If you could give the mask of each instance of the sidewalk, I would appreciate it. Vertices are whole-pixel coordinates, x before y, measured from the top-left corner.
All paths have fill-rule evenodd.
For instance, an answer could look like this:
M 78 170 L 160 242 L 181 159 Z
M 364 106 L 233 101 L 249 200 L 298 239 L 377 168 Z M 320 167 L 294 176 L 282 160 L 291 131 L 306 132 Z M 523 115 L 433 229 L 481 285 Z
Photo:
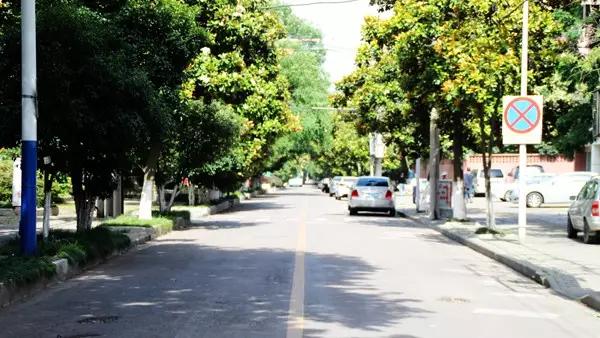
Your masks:
M 433 228 L 448 237 L 502 263 L 571 299 L 578 300 L 595 309 L 600 311 L 600 272 L 599 245 L 587 245 L 582 243 L 580 238 L 576 240 L 568 239 L 566 235 L 566 208 L 554 208 L 528 209 L 528 218 L 527 237 L 524 243 L 519 242 L 517 234 L 517 219 L 516 206 L 501 202 L 495 202 L 497 223 L 497 228 L 508 234 L 504 236 L 492 235 L 488 234 L 480 235 L 475 234 L 475 230 L 485 225 L 485 209 L 480 202 L 469 206 L 468 215 L 471 222 L 439 221 L 429 221 L 427 214 L 417 214 L 410 198 L 402 197 L 397 206 L 397 210 L 408 217 Z

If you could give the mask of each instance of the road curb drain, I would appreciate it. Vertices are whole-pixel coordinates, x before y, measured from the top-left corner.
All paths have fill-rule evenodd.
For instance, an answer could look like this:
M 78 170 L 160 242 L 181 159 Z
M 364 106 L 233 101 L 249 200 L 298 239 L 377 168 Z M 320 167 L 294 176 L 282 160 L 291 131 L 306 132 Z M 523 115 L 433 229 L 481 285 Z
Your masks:
M 101 323 L 103 324 L 113 322 L 119 319 L 121 317 L 117 316 L 99 316 L 95 317 L 89 317 L 78 320 L 76 321 L 80 324 L 94 324 Z

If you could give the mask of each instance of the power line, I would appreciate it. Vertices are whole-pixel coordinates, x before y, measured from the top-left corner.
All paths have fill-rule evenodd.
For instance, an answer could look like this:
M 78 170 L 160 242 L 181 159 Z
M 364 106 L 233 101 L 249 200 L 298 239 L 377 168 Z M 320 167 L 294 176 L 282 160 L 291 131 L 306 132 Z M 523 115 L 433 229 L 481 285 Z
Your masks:
M 293 4 L 286 4 L 267 7 L 262 8 L 265 9 L 273 9 L 289 7 L 296 7 L 309 6 L 318 5 L 339 4 L 343 4 L 357 2 L 363 0 L 340 0 L 338 1 L 318 1 L 305 3 Z

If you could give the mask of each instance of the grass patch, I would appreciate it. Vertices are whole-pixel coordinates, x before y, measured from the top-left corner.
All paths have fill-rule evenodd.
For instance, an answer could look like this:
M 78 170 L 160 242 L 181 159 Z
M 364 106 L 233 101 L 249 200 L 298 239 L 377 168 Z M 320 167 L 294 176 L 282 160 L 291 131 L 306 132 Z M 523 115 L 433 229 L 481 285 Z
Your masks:
M 174 220 L 178 218 L 182 218 L 186 221 L 189 222 L 191 218 L 191 214 L 189 210 L 173 210 L 166 212 L 152 211 L 152 216 L 156 218 L 168 218 L 174 221 Z
M 501 230 L 493 229 L 486 227 L 481 227 L 475 230 L 475 234 L 479 234 L 477 235 L 484 234 L 491 234 L 495 235 L 504 236 L 507 234 L 506 232 Z
M 102 223 L 100 227 L 135 227 L 154 228 L 161 234 L 168 232 L 173 230 L 175 220 L 172 218 L 164 216 L 156 217 L 151 218 L 153 219 L 139 219 L 138 217 L 132 216 L 123 215 L 116 218 L 105 221 L 107 222 Z M 188 216 L 189 218 L 189 211 Z
M 0 249 L 0 282 L 19 285 L 32 283 L 44 277 L 52 277 L 56 272 L 52 260 L 59 258 L 66 258 L 71 265 L 83 266 L 87 263 L 107 258 L 113 251 L 127 249 L 130 245 L 130 239 L 124 234 L 112 231 L 104 227 L 97 227 L 88 231 L 80 233 L 62 230 L 51 231 L 48 239 L 45 243 L 41 236 L 38 236 L 38 254 L 32 257 L 24 257 L 19 255 L 19 248 L 17 240 L 12 240 Z

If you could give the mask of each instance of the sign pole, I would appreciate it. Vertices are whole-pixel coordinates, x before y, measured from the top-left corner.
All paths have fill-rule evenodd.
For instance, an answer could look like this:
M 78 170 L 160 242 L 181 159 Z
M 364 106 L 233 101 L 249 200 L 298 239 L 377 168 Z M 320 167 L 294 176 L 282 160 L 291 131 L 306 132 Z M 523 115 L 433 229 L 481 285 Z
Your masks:
M 526 213 L 526 179 L 527 157 L 527 149 L 525 144 L 520 144 L 519 149 L 519 192 L 518 215 L 518 235 L 521 242 L 525 241 L 526 235 L 526 226 L 527 222 Z M 523 20 L 522 43 L 521 77 L 521 96 L 527 96 L 527 81 L 528 59 L 528 19 L 529 9 L 528 0 L 525 0 L 523 4 Z
M 37 81 L 36 58 L 36 35 L 35 0 L 22 0 L 21 4 L 22 46 L 22 166 L 22 191 L 20 225 L 20 247 L 23 254 L 32 256 L 36 250 L 36 182 L 37 160 Z

